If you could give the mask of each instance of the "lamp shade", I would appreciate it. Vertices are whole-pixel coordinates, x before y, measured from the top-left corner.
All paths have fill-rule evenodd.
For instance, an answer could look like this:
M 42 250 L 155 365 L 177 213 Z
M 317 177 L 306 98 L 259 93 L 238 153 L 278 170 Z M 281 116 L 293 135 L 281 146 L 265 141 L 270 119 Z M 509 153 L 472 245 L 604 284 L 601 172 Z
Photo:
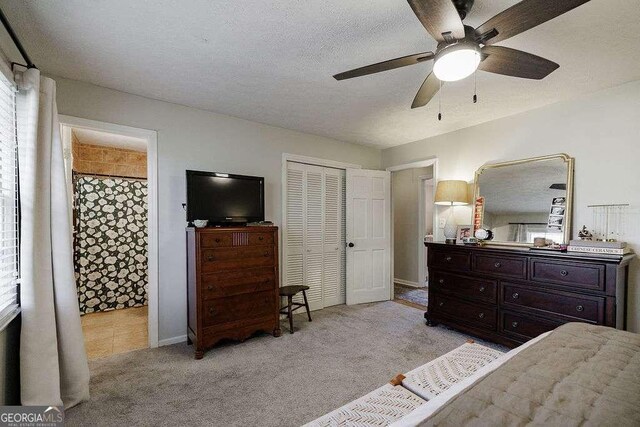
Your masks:
M 434 199 L 434 203 L 440 205 L 465 205 L 469 203 L 468 196 L 468 185 L 466 181 L 460 180 L 444 180 L 438 182 Z

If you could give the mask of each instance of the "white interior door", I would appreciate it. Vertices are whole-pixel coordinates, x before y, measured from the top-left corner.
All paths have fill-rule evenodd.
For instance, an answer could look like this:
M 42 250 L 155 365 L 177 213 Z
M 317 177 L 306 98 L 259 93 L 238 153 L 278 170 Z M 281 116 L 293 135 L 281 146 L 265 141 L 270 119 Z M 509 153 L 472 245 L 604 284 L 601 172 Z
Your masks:
M 310 309 L 315 310 L 334 305 L 345 303 L 345 207 L 345 172 L 342 170 L 292 162 L 288 162 L 286 181 L 286 225 L 283 229 L 283 270 L 283 285 L 306 285 L 310 287 L 307 293 Z M 298 302 L 302 302 L 302 298 L 299 294 L 294 299 Z
M 390 255 L 391 247 L 390 229 L 391 225 L 390 192 L 390 172 L 372 170 L 346 169 L 346 264 L 347 268 L 346 281 L 346 304 L 355 304 L 389 300 L 391 295 Z
M 323 308 L 323 254 L 324 250 L 323 241 L 323 168 L 318 166 L 306 165 L 306 196 L 305 217 L 306 221 L 305 234 L 305 284 L 311 288 L 307 292 L 307 296 L 310 308 L 314 310 Z
M 345 171 L 340 169 L 324 168 L 325 185 L 324 190 L 324 242 L 323 265 L 323 302 L 325 307 L 345 303 L 345 218 L 344 208 L 345 190 Z

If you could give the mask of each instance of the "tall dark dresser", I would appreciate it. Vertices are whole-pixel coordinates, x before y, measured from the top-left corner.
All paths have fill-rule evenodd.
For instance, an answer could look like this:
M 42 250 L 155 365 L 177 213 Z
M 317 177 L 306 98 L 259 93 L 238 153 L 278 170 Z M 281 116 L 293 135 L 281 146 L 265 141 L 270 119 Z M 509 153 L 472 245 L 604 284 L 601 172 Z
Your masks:
M 426 243 L 428 255 L 429 284 L 428 310 L 424 316 L 430 326 L 440 323 L 488 340 L 510 346 L 516 346 L 562 324 L 575 321 L 626 329 L 627 307 L 626 303 L 629 262 L 635 255 L 616 256 L 532 251 L 523 249 L 472 246 L 438 243 Z
M 187 286 L 188 308 L 188 338 L 194 347 L 196 360 L 202 358 L 204 351 L 223 339 L 233 339 L 242 341 L 260 330 L 277 336 L 281 335 L 279 323 L 278 227 L 253 226 L 229 228 L 187 228 Z

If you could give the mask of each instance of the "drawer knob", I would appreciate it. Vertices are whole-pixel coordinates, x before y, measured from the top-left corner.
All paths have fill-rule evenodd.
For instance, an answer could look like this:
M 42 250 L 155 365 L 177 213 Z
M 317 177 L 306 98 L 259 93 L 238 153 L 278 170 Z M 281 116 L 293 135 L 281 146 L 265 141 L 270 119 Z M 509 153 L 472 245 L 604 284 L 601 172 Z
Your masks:
M 495 268 L 499 268 L 501 267 L 501 263 L 500 262 L 496 262 L 494 265 Z
M 484 312 L 480 312 L 482 313 L 479 313 L 478 317 L 481 319 L 483 319 L 485 317 L 485 313 Z
M 444 301 L 443 303 L 442 301 L 437 304 L 441 307 L 444 305 Z
M 483 292 L 485 291 L 485 287 L 483 286 L 482 285 L 479 289 L 479 292 Z
M 567 276 L 569 274 L 568 271 L 564 270 L 561 270 L 560 273 L 562 276 Z
M 210 307 L 208 311 L 210 315 L 213 315 L 214 313 L 214 308 Z
M 437 281 L 441 284 L 444 284 L 444 279 L 439 279 L 439 281 Z
M 516 292 L 517 293 L 513 293 L 512 296 L 513 299 L 517 299 L 519 298 L 519 294 Z
M 517 328 L 518 326 L 518 322 L 514 321 L 511 323 L 511 325 L 513 328 Z
M 207 257 L 207 261 L 213 261 L 214 259 L 215 258 L 211 255 L 208 255 Z
M 264 254 L 265 257 L 268 257 L 269 256 L 269 252 L 267 251 L 265 251 Z
M 444 259 L 448 262 L 450 262 L 452 259 L 452 257 L 450 256 L 448 256 Z
M 207 288 L 207 290 L 213 290 L 213 286 L 212 285 L 208 285 Z
M 582 312 L 584 309 L 585 308 L 581 305 L 578 305 L 576 308 L 576 309 L 578 312 Z
M 220 243 L 221 239 L 220 238 L 216 238 L 215 241 L 216 243 Z
M 263 236 L 259 236 L 258 239 L 259 240 L 261 241 L 265 239 L 264 238 Z

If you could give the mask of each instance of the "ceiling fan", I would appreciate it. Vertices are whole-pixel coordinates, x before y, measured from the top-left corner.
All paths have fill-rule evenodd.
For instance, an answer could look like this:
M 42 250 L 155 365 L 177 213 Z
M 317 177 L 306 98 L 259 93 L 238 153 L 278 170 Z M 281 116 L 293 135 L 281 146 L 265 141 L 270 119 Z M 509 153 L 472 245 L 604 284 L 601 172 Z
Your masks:
M 475 29 L 462 23 L 472 7 L 475 0 L 407 0 L 410 6 L 427 31 L 438 43 L 436 52 L 424 52 L 394 59 L 347 71 L 333 76 L 337 80 L 349 79 L 428 61 L 434 59 L 433 70 L 427 77 L 415 97 L 411 108 L 421 107 L 428 104 L 444 82 L 460 80 L 473 74 L 477 69 L 488 72 L 528 79 L 543 79 L 560 66 L 556 63 L 529 53 L 493 44 L 507 39 L 563 14 L 589 1 L 590 0 L 524 0 L 496 15 Z

